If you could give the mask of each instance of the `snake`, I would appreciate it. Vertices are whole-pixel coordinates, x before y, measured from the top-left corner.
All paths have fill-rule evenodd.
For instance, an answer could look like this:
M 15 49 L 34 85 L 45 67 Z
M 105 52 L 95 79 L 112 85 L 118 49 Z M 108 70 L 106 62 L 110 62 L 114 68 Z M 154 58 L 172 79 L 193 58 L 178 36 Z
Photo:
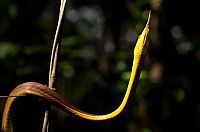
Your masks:
M 99 121 L 108 120 L 116 117 L 120 115 L 124 110 L 128 103 L 127 103 L 130 99 L 130 95 L 133 94 L 136 89 L 139 79 L 141 71 L 141 67 L 148 52 L 149 43 L 150 21 L 150 12 L 149 15 L 146 25 L 137 40 L 133 53 L 133 59 L 132 68 L 129 81 L 126 90 L 124 97 L 122 100 L 120 105 L 113 111 L 107 114 L 98 115 L 85 112 L 77 108 L 64 100 L 56 91 L 52 90 L 45 85 L 35 82 L 26 82 L 19 85 L 9 94 L 9 96 L 6 101 L 4 108 L 3 114 L 1 131 L 4 132 L 13 132 L 12 115 L 11 117 L 12 111 L 16 105 L 14 105 L 17 98 L 21 96 L 31 95 L 39 98 L 44 100 L 51 105 L 52 105 L 64 111 L 81 118 L 89 120 Z

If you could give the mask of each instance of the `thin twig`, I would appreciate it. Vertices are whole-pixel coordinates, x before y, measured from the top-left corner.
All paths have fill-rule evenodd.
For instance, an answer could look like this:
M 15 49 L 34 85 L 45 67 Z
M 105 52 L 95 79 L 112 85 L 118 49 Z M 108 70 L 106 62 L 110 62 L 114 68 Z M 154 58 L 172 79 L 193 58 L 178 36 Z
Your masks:
M 20 95 L 18 96 L 0 96 L 0 98 L 4 98 L 17 97 L 25 97 L 27 95 Z
M 62 26 L 61 27 L 63 18 L 65 8 L 66 0 L 61 0 L 60 10 L 58 22 L 56 31 L 54 39 L 52 51 L 50 64 L 49 75 L 49 82 L 48 86 L 51 88 L 53 85 L 55 78 L 55 73 L 57 65 L 57 55 L 55 54 L 59 54 L 58 53 L 60 42 L 58 41 L 62 39 L 60 38 L 59 38 L 61 31 L 62 30 L 60 30 Z
M 54 39 L 52 51 L 50 63 L 49 74 L 49 78 L 48 87 L 52 89 L 54 89 L 53 87 L 55 80 L 56 68 L 57 70 L 58 64 L 58 57 L 59 51 L 61 40 L 61 35 L 62 31 L 61 31 L 63 23 L 63 17 L 65 10 L 66 0 L 61 0 L 59 16 L 58 21 L 57 27 Z M 48 132 L 49 125 L 48 118 L 49 118 L 48 115 L 49 115 L 47 110 L 45 113 L 43 125 L 42 132 Z

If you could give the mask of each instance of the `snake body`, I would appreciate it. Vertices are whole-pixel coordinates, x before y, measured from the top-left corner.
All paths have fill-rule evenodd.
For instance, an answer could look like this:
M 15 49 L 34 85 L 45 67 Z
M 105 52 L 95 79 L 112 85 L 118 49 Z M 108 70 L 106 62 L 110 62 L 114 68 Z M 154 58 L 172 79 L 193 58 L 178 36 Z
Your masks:
M 5 105 L 4 110 L 2 122 L 2 127 L 1 131 L 4 132 L 13 132 L 12 117 L 11 118 L 12 109 L 14 109 L 14 105 L 15 101 L 18 97 L 18 96 L 31 95 L 36 96 L 47 101 L 48 103 L 57 107 L 61 109 L 66 112 L 68 112 L 79 117 L 90 120 L 107 120 L 115 117 L 122 113 L 128 102 L 130 97 L 130 94 L 134 92 L 136 88 L 139 77 L 141 70 L 141 65 L 147 53 L 148 48 L 148 44 L 149 28 L 150 14 L 146 25 L 142 33 L 139 37 L 135 47 L 134 50 L 134 58 L 131 75 L 130 78 L 126 92 L 124 98 L 118 108 L 113 111 L 113 112 L 106 114 L 102 115 L 98 115 L 87 113 L 76 108 L 68 103 L 59 96 L 59 94 L 49 88 L 45 85 L 34 82 L 27 82 L 19 85 L 11 92 L 9 96 L 10 96 L 7 100 Z

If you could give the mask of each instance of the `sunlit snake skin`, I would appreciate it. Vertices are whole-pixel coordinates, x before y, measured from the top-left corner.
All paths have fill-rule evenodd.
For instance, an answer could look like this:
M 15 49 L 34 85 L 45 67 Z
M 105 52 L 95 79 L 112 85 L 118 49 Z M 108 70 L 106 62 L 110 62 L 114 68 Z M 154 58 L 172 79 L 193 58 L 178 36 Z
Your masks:
M 128 86 L 123 100 L 117 109 L 110 113 L 102 115 L 97 115 L 84 112 L 72 106 L 60 97 L 59 94 L 54 91 L 53 91 L 46 86 L 35 82 L 27 82 L 22 84 L 18 86 L 11 92 L 9 96 L 14 96 L 8 98 L 5 105 L 4 110 L 2 123 L 2 127 L 1 131 L 4 132 L 13 132 L 13 127 L 10 114 L 13 107 L 14 102 L 17 97 L 17 96 L 28 95 L 28 94 L 36 96 L 42 99 L 44 99 L 49 102 L 48 103 L 57 107 L 61 109 L 66 112 L 68 112 L 79 117 L 90 120 L 107 120 L 115 117 L 122 113 L 122 112 L 126 106 L 128 101 L 130 100 L 130 94 L 133 94 L 136 88 L 136 87 L 139 77 L 141 70 L 141 65 L 147 53 L 148 47 L 149 26 L 150 18 L 150 14 L 149 12 L 149 17 L 146 25 L 142 33 L 139 37 L 134 50 L 134 59 L 133 63 L 132 70 Z

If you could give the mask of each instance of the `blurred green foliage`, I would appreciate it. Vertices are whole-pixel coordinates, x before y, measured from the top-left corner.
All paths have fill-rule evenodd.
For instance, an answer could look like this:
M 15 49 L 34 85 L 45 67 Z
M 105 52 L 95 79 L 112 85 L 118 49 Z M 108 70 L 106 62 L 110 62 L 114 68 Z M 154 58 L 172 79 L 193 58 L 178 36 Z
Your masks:
M 69 5 L 66 10 L 57 78 L 55 86 L 58 92 L 65 100 L 81 109 L 91 113 L 101 114 L 110 112 L 118 106 L 123 98 L 124 93 L 129 79 L 132 63 L 134 46 L 138 36 L 144 27 L 149 8 L 152 10 L 151 32 L 149 53 L 145 60 L 142 70 L 135 97 L 132 104 L 123 116 L 115 120 L 99 123 L 80 120 L 62 112 L 53 107 L 52 109 L 50 122 L 52 131 L 71 131 L 75 132 L 84 131 L 98 131 L 141 132 L 160 132 L 183 131 L 191 131 L 195 132 L 200 130 L 200 109 L 199 94 L 200 52 L 199 26 L 198 4 L 193 0 L 189 2 L 174 0 L 88 0 L 71 0 Z M 47 0 L 25 0 L 0 0 L 0 95 L 8 95 L 12 89 L 23 82 L 32 81 L 47 84 L 51 50 L 58 17 L 59 5 L 59 1 Z M 2 114 L 6 99 L 0 98 L 0 109 Z

